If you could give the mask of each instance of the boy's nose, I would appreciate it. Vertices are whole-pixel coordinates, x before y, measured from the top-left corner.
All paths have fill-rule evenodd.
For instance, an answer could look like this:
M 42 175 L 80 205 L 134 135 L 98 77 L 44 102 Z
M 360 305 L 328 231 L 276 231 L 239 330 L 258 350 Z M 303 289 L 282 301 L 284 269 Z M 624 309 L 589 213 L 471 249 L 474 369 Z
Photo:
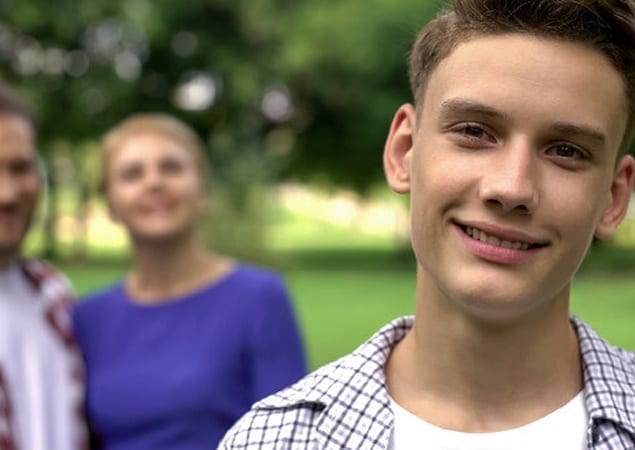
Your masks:
M 496 208 L 505 213 L 513 212 L 524 215 L 532 214 L 536 209 L 539 199 L 538 179 L 539 173 L 536 164 L 534 152 L 530 146 L 521 143 L 511 146 L 503 151 L 493 160 L 491 165 L 483 176 L 480 188 L 480 196 L 483 201 L 490 206 Z

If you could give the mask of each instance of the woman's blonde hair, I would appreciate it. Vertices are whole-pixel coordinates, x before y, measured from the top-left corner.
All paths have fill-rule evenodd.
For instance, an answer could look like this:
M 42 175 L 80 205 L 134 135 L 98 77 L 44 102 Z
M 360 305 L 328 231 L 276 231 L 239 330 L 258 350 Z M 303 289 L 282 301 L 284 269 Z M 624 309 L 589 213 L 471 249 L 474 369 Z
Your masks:
M 182 121 L 172 116 L 162 113 L 138 113 L 130 116 L 119 123 L 106 133 L 102 139 L 100 147 L 101 159 L 101 170 L 99 188 L 102 193 L 106 192 L 108 185 L 108 171 L 113 154 L 130 138 L 142 134 L 157 134 L 165 136 L 175 141 L 191 152 L 200 178 L 202 189 L 206 192 L 209 186 L 211 171 L 206 154 L 206 148 L 198 135 L 192 128 Z

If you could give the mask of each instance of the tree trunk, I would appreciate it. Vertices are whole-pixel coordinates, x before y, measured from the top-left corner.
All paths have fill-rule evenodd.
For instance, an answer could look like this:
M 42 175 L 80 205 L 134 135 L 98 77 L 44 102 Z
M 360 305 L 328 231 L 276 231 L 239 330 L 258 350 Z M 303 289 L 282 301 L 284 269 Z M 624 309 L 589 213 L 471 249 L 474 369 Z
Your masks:
M 54 157 L 52 152 L 47 152 L 44 157 L 47 170 L 48 179 L 43 181 L 48 183 L 48 211 L 43 223 L 43 244 L 42 255 L 44 259 L 50 260 L 54 260 L 58 259 L 57 226 L 59 212 L 57 196 L 57 181 L 53 163 Z

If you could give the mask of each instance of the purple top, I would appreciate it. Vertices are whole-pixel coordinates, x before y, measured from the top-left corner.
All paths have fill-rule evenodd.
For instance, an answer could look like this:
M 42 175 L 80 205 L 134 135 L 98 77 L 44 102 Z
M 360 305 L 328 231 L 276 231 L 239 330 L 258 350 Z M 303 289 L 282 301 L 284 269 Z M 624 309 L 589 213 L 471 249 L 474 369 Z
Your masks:
M 87 408 L 88 416 L 107 450 L 214 449 L 226 431 L 255 401 L 293 383 L 305 374 L 306 368 L 302 345 L 287 292 L 281 278 L 273 272 L 247 265 L 238 265 L 233 271 L 220 280 L 188 295 L 152 306 L 142 306 L 130 301 L 122 282 L 91 295 L 76 306 L 73 318 L 76 336 L 85 359 L 87 374 Z

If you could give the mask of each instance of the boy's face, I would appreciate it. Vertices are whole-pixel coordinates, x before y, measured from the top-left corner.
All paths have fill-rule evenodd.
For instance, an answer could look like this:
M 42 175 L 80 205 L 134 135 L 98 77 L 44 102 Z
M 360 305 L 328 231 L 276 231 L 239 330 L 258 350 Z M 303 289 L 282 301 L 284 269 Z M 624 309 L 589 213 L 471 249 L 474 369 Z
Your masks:
M 412 106 L 404 104 L 396 114 L 387 140 L 384 159 L 387 178 L 394 191 L 411 193 L 412 239 L 424 288 L 438 293 L 477 315 L 492 318 L 514 317 L 544 305 L 567 305 L 570 282 L 594 236 L 608 238 L 624 216 L 633 183 L 633 159 L 627 156 L 615 162 L 628 117 L 622 77 L 601 54 L 583 45 L 516 34 L 479 37 L 458 46 L 430 75 L 418 119 Z
M 40 189 L 40 179 L 36 166 L 36 156 L 33 139 L 33 132 L 30 123 L 23 118 L 14 115 L 0 114 L 0 268 L 7 267 L 12 258 L 16 256 L 25 234 L 28 229 L 37 201 Z

